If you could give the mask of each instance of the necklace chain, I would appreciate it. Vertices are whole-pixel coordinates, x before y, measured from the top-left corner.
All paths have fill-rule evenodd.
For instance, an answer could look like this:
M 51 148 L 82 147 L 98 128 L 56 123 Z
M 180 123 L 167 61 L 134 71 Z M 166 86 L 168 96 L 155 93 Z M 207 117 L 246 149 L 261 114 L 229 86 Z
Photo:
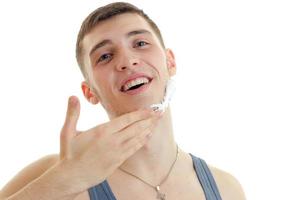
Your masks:
M 166 199 L 166 195 L 165 194 L 160 192 L 160 186 L 166 181 L 170 174 L 175 164 L 178 159 L 179 151 L 178 145 L 176 145 L 177 150 L 176 151 L 176 156 L 167 174 L 159 184 L 157 185 L 156 186 L 151 184 L 139 177 L 132 173 L 125 170 L 120 167 L 118 168 L 122 171 L 127 174 L 132 176 L 146 184 L 151 187 L 155 189 L 157 193 L 157 199 L 164 200 Z

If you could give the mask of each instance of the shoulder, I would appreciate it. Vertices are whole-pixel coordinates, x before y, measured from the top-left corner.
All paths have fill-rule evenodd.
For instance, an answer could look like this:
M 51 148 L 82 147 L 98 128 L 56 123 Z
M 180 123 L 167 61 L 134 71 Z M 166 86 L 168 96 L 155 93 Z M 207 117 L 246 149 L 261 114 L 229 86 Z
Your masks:
M 209 165 L 209 167 L 218 187 L 220 193 L 223 199 L 224 200 L 245 200 L 246 198 L 242 187 L 238 180 L 232 175 L 229 173 L 215 167 Z
M 1 190 L 0 193 L 0 197 L 6 197 L 10 196 L 15 193 L 21 189 L 29 183 L 40 176 L 41 175 L 51 167 L 58 162 L 59 158 L 59 154 L 52 154 L 43 157 L 31 163 L 18 172 Z

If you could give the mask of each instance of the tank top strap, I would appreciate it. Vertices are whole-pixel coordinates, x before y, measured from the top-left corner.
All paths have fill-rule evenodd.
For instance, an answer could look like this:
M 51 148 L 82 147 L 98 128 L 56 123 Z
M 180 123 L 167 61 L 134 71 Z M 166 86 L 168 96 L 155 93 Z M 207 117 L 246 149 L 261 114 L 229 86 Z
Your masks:
M 193 160 L 194 168 L 195 170 L 200 183 L 203 189 L 205 194 L 206 200 L 222 200 L 218 188 L 211 172 L 208 166 L 204 160 L 195 156 L 190 153 L 191 156 Z
M 90 200 L 116 200 L 115 196 L 113 194 L 109 185 L 108 184 L 107 180 L 104 180 L 104 181 L 97 185 L 88 189 L 88 193 L 89 193 Z
M 194 169 L 195 169 L 198 179 L 202 187 L 205 194 L 206 200 L 222 200 L 216 184 L 214 179 L 205 161 L 191 154 L 190 154 L 193 160 Z M 95 186 L 88 189 L 89 197 L 90 195 L 90 200 L 116 200 L 116 199 L 107 181 L 106 180 Z

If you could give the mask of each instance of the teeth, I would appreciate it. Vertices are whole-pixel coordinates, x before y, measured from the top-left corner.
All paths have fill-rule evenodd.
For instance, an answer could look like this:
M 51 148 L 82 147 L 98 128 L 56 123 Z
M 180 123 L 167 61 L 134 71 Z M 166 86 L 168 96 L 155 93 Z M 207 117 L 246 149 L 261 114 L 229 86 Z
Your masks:
M 147 84 L 149 81 L 148 79 L 144 77 L 139 77 L 141 78 L 137 78 L 126 83 L 123 87 L 123 91 L 126 91 L 132 87 L 143 83 Z

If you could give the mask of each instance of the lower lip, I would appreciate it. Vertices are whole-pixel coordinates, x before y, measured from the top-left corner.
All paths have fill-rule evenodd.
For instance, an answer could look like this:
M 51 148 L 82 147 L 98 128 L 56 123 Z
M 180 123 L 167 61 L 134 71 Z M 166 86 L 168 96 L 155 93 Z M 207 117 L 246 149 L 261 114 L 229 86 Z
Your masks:
M 123 93 L 125 93 L 130 95 L 134 95 L 139 94 L 143 92 L 150 86 L 151 82 L 151 80 L 149 83 L 145 84 L 142 86 L 136 89 L 127 91 Z

